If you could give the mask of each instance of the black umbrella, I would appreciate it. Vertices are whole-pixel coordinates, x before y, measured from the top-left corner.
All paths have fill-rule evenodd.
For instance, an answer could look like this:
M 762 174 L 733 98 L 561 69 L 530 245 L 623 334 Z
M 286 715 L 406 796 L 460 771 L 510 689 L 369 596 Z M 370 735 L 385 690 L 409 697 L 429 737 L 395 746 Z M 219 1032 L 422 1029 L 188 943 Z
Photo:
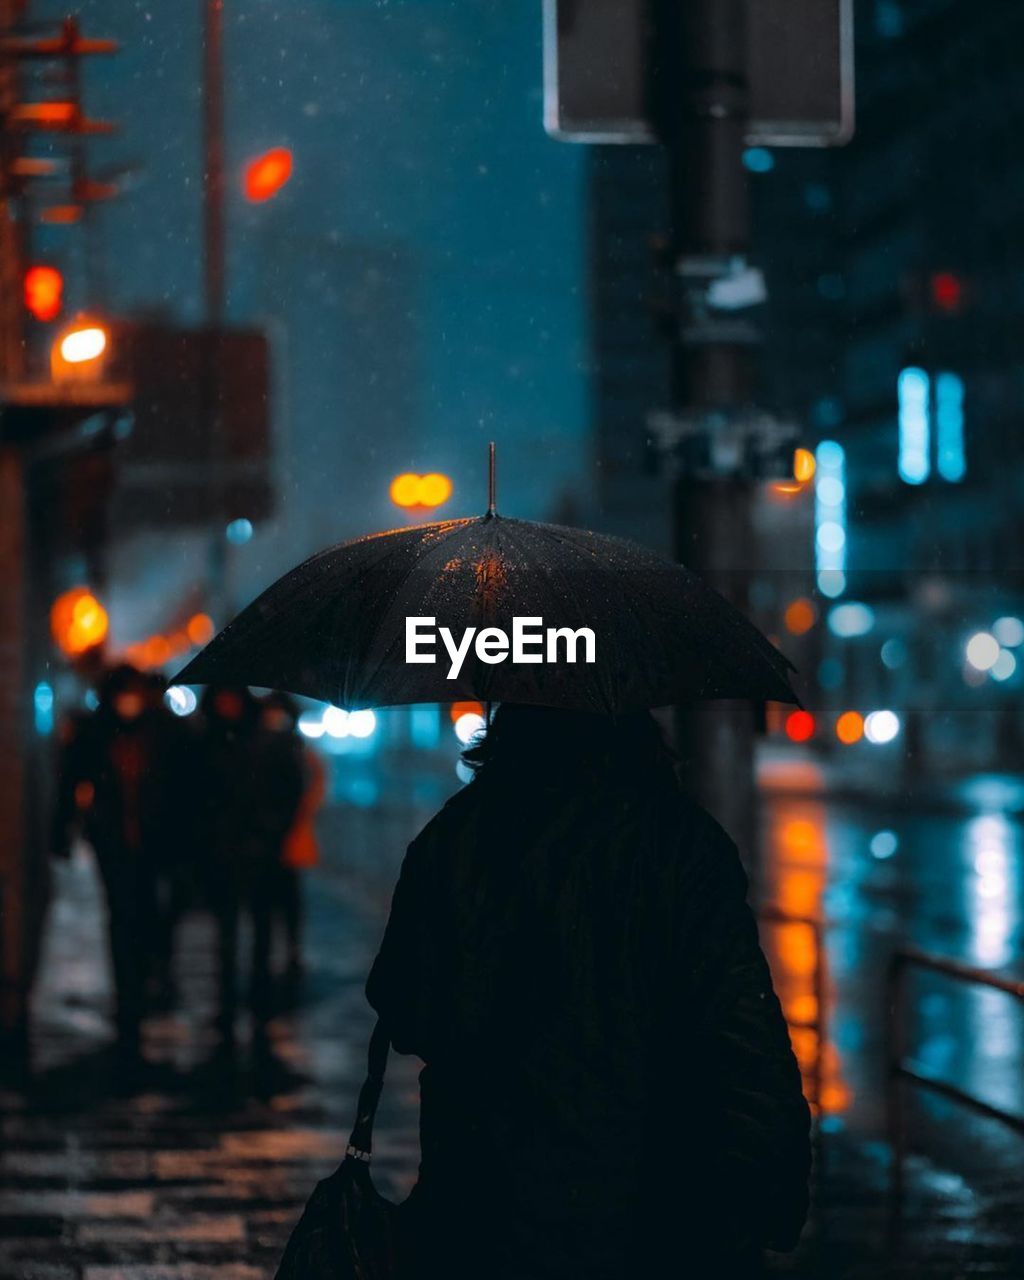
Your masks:
M 183 683 L 241 683 L 287 690 L 349 709 L 470 698 L 614 713 L 711 697 L 800 702 L 789 686 L 790 663 L 742 614 L 692 572 L 632 542 L 578 529 L 501 517 L 492 510 L 482 517 L 450 520 L 366 536 L 324 550 L 283 576 L 211 641 L 176 678 Z M 406 661 L 409 625 L 419 629 L 418 653 L 427 661 Z M 465 646 L 461 662 L 450 657 L 442 627 L 452 647 Z M 522 631 L 520 661 L 511 652 L 518 625 Z

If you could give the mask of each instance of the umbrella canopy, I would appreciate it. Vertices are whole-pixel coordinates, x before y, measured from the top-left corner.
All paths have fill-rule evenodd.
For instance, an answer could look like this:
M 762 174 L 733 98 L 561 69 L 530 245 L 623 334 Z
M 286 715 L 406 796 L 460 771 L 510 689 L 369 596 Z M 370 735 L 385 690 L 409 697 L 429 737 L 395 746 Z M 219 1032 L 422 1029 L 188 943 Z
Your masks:
M 176 678 L 183 683 L 241 683 L 287 690 L 349 709 L 470 698 L 615 713 L 708 698 L 743 698 L 799 702 L 789 685 L 790 663 L 743 615 L 691 571 L 629 541 L 573 528 L 488 515 L 422 525 L 359 538 L 322 551 L 282 577 L 212 640 Z M 532 619 L 522 661 L 514 661 L 495 632 L 484 645 L 479 630 L 494 627 L 512 640 L 516 618 Z M 421 661 L 407 662 L 408 619 L 433 619 L 419 624 Z M 593 645 L 557 635 L 549 654 L 551 628 L 593 632 Z M 446 627 L 454 645 L 465 644 L 465 655 L 456 674 L 441 629 Z

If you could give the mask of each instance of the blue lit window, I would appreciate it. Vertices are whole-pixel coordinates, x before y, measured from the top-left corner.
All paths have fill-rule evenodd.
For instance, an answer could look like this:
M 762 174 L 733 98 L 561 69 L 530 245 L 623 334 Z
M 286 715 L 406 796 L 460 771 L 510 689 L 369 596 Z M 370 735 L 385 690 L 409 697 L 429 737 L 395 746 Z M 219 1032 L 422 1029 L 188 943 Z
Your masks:
M 898 380 L 898 468 L 901 479 L 908 484 L 921 484 L 928 478 L 930 471 L 930 378 L 921 368 L 911 367 L 901 371 Z
M 962 481 L 966 471 L 964 436 L 964 382 L 956 373 L 940 372 L 935 379 L 935 416 L 937 443 L 937 469 L 940 476 L 948 482 L 955 483 Z
M 815 552 L 818 589 L 828 598 L 837 598 L 845 590 L 847 557 L 845 451 L 837 442 L 828 440 L 820 442 L 816 451 L 815 492 Z

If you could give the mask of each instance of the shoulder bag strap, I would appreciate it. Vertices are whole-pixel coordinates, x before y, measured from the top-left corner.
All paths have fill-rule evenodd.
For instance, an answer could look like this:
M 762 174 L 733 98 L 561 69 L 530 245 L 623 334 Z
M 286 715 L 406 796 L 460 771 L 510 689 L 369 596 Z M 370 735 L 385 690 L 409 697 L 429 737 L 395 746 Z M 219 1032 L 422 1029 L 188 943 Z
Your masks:
M 368 1051 L 368 1073 L 359 1095 L 356 1120 L 345 1155 L 370 1163 L 372 1151 L 373 1124 L 383 1086 L 390 1045 L 390 1039 L 379 1018 L 371 1035 Z

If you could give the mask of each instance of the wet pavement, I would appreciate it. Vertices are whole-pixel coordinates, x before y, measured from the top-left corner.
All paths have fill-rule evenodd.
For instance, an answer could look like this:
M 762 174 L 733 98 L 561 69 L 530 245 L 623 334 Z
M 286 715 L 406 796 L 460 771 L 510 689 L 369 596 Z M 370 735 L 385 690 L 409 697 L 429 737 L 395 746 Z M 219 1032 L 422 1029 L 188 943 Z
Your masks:
M 440 800 L 449 780 L 425 776 L 390 788 L 341 790 L 323 820 L 325 860 L 309 880 L 308 968 L 300 991 L 283 992 L 267 1048 L 223 1057 L 212 1033 L 212 932 L 201 916 L 188 919 L 179 939 L 180 1009 L 147 1024 L 143 1074 L 132 1082 L 120 1079 L 109 1049 L 107 977 L 98 917 L 98 889 L 87 859 L 60 867 L 37 1000 L 34 1074 L 28 1083 L 3 1087 L 0 1153 L 0 1280 L 260 1280 L 273 1274 L 284 1240 L 315 1180 L 331 1170 L 343 1155 L 372 1019 L 361 992 L 404 844 Z M 949 1102 L 908 1091 L 906 1191 L 900 1213 L 892 1208 L 885 1123 L 884 972 L 892 948 L 903 940 L 984 967 L 1013 971 L 1023 954 L 1024 834 L 1019 816 L 972 802 L 951 811 L 829 797 L 812 766 L 784 763 L 770 770 L 759 898 L 777 914 L 820 922 L 825 968 L 816 983 L 815 930 L 766 918 L 763 931 L 810 1091 L 821 1100 L 813 1220 L 795 1257 L 772 1260 L 773 1272 L 822 1280 L 1024 1276 L 1024 1138 Z M 1024 1010 L 1007 997 L 924 974 L 911 979 L 909 1046 L 917 1063 L 995 1104 L 1024 1115 Z M 416 1175 L 416 1063 L 393 1059 L 379 1120 L 375 1176 L 382 1191 L 401 1198 Z
M 1024 1136 L 930 1093 L 904 1085 L 908 1153 L 903 1203 L 897 1208 L 891 1196 L 891 1155 L 886 1124 L 886 971 L 893 949 L 908 944 L 976 967 L 1024 977 L 1024 823 L 1001 805 L 1015 790 L 991 781 L 909 807 L 901 795 L 836 799 L 817 768 L 795 761 L 761 772 L 770 794 L 764 809 L 764 858 L 759 899 L 786 914 L 820 922 L 826 967 L 816 985 L 813 935 L 808 926 L 764 923 L 761 929 L 790 1024 L 816 1023 L 821 990 L 826 1024 L 820 1063 L 816 1033 L 795 1026 L 792 1033 L 811 1096 L 817 1068 L 822 1074 L 814 1214 L 798 1254 L 776 1269 L 814 1279 L 920 1276 L 947 1280 L 974 1275 L 1024 1278 Z M 1013 1114 L 1024 1117 L 1024 1005 L 999 992 L 916 971 L 908 974 L 906 1048 L 914 1067 Z

